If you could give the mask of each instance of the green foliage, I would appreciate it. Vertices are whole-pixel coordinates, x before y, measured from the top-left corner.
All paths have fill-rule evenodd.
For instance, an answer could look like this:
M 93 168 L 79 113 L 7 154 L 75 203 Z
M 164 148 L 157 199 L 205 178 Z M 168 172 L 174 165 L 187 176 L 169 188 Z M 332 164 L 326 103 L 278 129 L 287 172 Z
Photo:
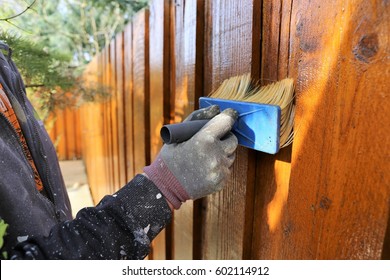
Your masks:
M 8 224 L 5 223 L 3 219 L 0 219 L 0 250 L 1 254 L 0 259 L 8 259 L 8 255 L 6 251 L 1 251 L 2 248 L 4 244 L 4 237 L 7 233 Z
M 137 11 L 143 8 L 147 5 L 148 1 L 146 0 L 119 0 L 115 1 L 109 0 L 93 0 L 89 2 L 92 4 L 90 5 L 97 7 L 101 7 L 99 8 L 110 6 L 115 6 L 117 5 L 120 9 L 121 11 L 125 13 L 129 11 Z
M 25 82 L 26 87 L 36 87 L 43 86 L 49 88 L 53 88 L 57 86 L 67 89 L 73 85 L 73 78 L 69 69 L 69 63 L 70 59 L 69 55 L 60 53 L 55 50 L 51 50 L 41 45 L 14 35 L 0 31 L 0 40 L 8 44 L 12 49 L 12 58 L 20 70 Z
M 4 240 L 3 238 L 6 234 L 6 229 L 7 231 L 8 224 L 5 223 L 4 220 L 0 219 L 0 249 L 2 248 L 4 244 Z
M 28 93 L 40 110 L 40 115 L 44 117 L 59 107 L 77 106 L 83 100 L 93 101 L 100 98 L 108 96 L 108 90 L 100 85 L 87 85 L 79 78 L 86 64 L 102 49 L 109 44 L 116 33 L 122 30 L 124 26 L 131 18 L 135 12 L 147 5 L 147 0 L 53 0 L 49 1 L 39 0 L 3 0 L 0 6 L 0 39 L 6 42 L 14 50 L 13 58 L 22 75 L 28 89 Z
M 38 44 L 14 35 L 0 31 L 0 40 L 8 44 L 12 50 L 12 58 L 17 66 L 22 76 L 30 98 L 39 111 L 41 116 L 44 118 L 57 107 L 68 106 L 70 102 L 75 103 L 72 99 L 77 97 L 77 95 L 72 95 L 73 98 L 64 98 L 59 93 L 73 90 L 77 83 L 77 78 L 73 76 L 73 73 L 69 67 L 70 60 L 69 56 L 59 53 L 54 50 L 50 50 Z
M 135 12 L 147 5 L 147 0 L 121 0 L 117 1 L 107 0 L 54 0 L 50 1 L 36 0 L 33 6 L 25 11 L 22 15 L 2 23 L 0 22 L 0 28 L 4 28 L 20 34 L 37 43 L 37 41 L 51 49 L 56 49 L 71 55 L 73 65 L 79 67 L 90 61 L 92 57 L 109 43 L 116 33 L 122 30 L 124 26 L 131 18 Z M 34 1 L 17 0 L 21 3 L 18 11 L 13 10 L 14 5 L 7 8 L 7 4 L 0 8 L 0 18 L 11 17 L 27 7 Z

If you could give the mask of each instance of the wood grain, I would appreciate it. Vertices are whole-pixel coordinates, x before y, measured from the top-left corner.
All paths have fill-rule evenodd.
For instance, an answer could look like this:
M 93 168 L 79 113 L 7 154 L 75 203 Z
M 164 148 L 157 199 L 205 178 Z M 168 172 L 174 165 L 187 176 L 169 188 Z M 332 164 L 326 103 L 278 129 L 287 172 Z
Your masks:
M 161 122 L 179 122 L 197 106 L 197 98 L 215 89 L 226 78 L 251 71 L 253 77 L 266 81 L 294 77 L 296 89 L 295 139 L 292 146 L 283 149 L 276 155 L 269 155 L 239 147 L 231 178 L 223 191 L 194 203 L 188 203 L 174 214 L 173 228 L 169 227 L 153 252 L 153 258 L 199 259 L 371 259 L 390 258 L 390 195 L 389 136 L 390 49 L 390 7 L 388 1 L 336 1 L 304 0 L 223 1 L 217 0 L 166 1 L 156 0 L 151 3 L 151 12 L 143 11 L 136 16 L 132 24 L 127 26 L 123 35 L 123 59 L 120 67 L 120 37 L 116 38 L 116 84 L 118 154 L 124 142 L 126 180 L 132 179 L 156 154 L 161 144 L 157 138 L 157 128 Z M 123 158 L 118 158 L 117 168 L 112 163 L 113 140 L 106 135 L 115 127 L 111 119 L 114 109 L 106 103 L 85 106 L 81 112 L 83 151 L 95 202 L 108 192 L 113 172 L 122 173 Z M 109 50 L 103 50 L 90 68 L 98 76 L 94 78 L 104 85 L 109 85 Z M 119 107 L 121 86 L 123 90 L 123 108 Z M 119 79 L 121 68 L 123 72 L 123 86 Z M 60 135 L 61 127 L 56 126 L 56 135 Z M 120 127 L 122 116 L 123 109 L 123 135 Z
M 173 30 L 174 35 L 171 39 L 173 40 L 174 68 L 174 87 L 172 91 L 175 97 L 174 118 L 175 123 L 181 122 L 197 107 L 198 99 L 196 95 L 195 87 L 196 39 L 201 34 L 197 34 L 197 0 L 186 1 L 182 0 L 175 2 L 172 11 L 172 16 L 174 25 Z M 189 201 L 182 205 L 180 209 L 175 212 L 174 221 L 174 228 L 173 232 L 174 236 L 173 259 L 193 259 L 193 214 L 193 202 Z
M 167 43 L 169 46 L 169 26 L 168 27 L 163 23 L 170 20 L 165 15 L 165 9 L 169 9 L 169 5 L 165 6 L 164 0 L 155 0 L 150 3 L 149 8 L 149 50 L 150 58 L 149 62 L 150 76 L 150 140 L 151 142 L 150 149 L 151 162 L 155 159 L 159 152 L 163 144 L 160 135 L 160 129 L 166 121 L 164 115 L 164 105 L 166 101 L 170 99 L 170 91 L 164 88 L 164 83 L 169 82 L 169 75 L 167 76 L 170 70 L 167 61 L 166 56 L 169 56 L 169 52 L 165 52 Z M 166 233 L 164 229 L 153 241 L 153 259 L 166 259 Z
M 118 99 L 117 76 L 117 71 L 116 56 L 117 44 L 120 43 L 120 36 L 117 35 L 110 43 L 110 51 L 109 55 L 110 67 L 109 80 L 111 97 L 109 101 L 110 105 L 110 118 L 111 134 L 107 135 L 111 140 L 111 156 L 109 160 L 111 161 L 112 175 L 112 181 L 111 194 L 117 190 L 121 187 L 119 182 L 120 178 L 119 154 L 118 123 Z
M 103 103 L 88 103 L 83 105 L 82 109 L 82 119 L 83 155 L 87 171 L 88 179 L 93 199 L 96 204 L 107 192 L 106 183 L 106 175 L 104 147 L 103 118 Z M 103 58 L 101 54 L 94 58 L 85 71 L 83 77 L 86 81 L 87 86 L 90 85 L 103 84 Z
M 117 112 L 116 110 L 117 118 L 117 134 L 118 154 L 117 158 L 118 170 L 118 183 L 116 187 L 116 191 L 127 183 L 126 174 L 126 149 L 125 114 L 126 110 L 125 106 L 126 104 L 124 94 L 124 33 L 122 32 L 116 35 L 116 50 L 115 54 L 116 66 L 116 100 Z
M 78 108 L 73 111 L 73 112 L 75 115 L 75 158 L 78 159 L 82 159 L 82 152 L 83 148 L 82 143 L 82 129 L 81 114 L 81 110 L 79 106 Z
M 164 72 L 170 70 L 164 68 L 164 39 L 166 33 L 164 29 L 164 20 L 170 20 L 168 19 L 164 19 L 164 0 L 153 1 L 149 7 L 149 23 L 150 27 L 149 32 L 150 43 L 149 47 L 150 59 L 150 111 L 151 113 L 150 118 L 151 154 L 151 160 L 154 160 L 162 146 L 162 141 L 160 135 L 160 130 L 164 122 L 164 99 L 166 98 L 164 90 Z
M 205 20 L 205 67 L 204 71 L 205 87 L 205 95 L 218 87 L 223 80 L 232 76 L 245 73 L 251 71 L 252 47 L 252 21 L 253 1 L 206 1 Z M 248 150 L 239 146 L 237 156 L 233 169 L 233 173 L 231 178 L 224 190 L 207 198 L 204 207 L 204 228 L 202 250 L 202 259 L 243 259 L 244 238 L 245 234 L 245 207 L 248 172 Z
M 104 100 L 103 105 L 103 116 L 104 125 L 103 123 L 104 135 L 104 145 L 105 143 L 104 152 L 104 158 L 106 177 L 106 187 L 107 193 L 112 193 L 114 182 L 113 166 L 112 157 L 112 147 L 113 149 L 112 140 L 112 130 L 111 107 L 111 98 L 113 94 L 113 89 L 111 83 L 111 72 L 110 49 L 110 44 L 108 47 L 103 50 L 103 84 L 107 89 L 108 93 L 110 97 Z
M 383 69 L 389 69 L 389 6 L 385 2 L 361 1 L 350 2 L 338 1 L 327 3 L 320 1 L 299 1 L 292 4 L 290 31 L 289 73 L 296 79 L 297 109 L 296 122 L 296 137 L 292 146 L 291 170 L 283 175 L 277 170 L 275 177 L 276 182 L 263 182 L 263 186 L 275 186 L 274 197 L 270 196 L 272 190 L 256 204 L 263 224 L 258 223 L 254 234 L 259 240 L 254 239 L 253 258 L 302 259 L 377 259 L 381 257 L 388 220 L 390 187 L 389 178 L 388 152 L 381 148 L 388 143 L 388 134 L 382 128 L 382 123 L 389 123 L 389 118 L 383 109 L 389 107 L 389 102 L 385 97 L 390 88 L 387 71 L 383 76 Z M 264 173 L 273 172 L 269 165 L 269 169 L 259 169 L 257 177 L 271 178 Z M 288 167 L 290 162 L 276 159 L 274 164 Z
M 80 113 L 80 109 L 71 107 L 69 108 L 61 109 L 57 109 L 52 113 L 44 120 L 47 131 L 51 140 L 56 146 L 57 155 L 59 159 L 64 160 L 73 160 L 82 158 L 82 149 L 81 145 L 82 139 L 81 132 Z M 57 131 L 61 133 L 61 137 L 57 135 Z
M 133 94 L 134 92 L 133 105 L 134 151 L 134 161 L 135 173 L 142 173 L 142 168 L 150 163 L 150 125 L 149 120 L 150 116 L 149 101 L 149 88 L 148 81 L 149 77 L 148 50 L 149 49 L 148 42 L 148 10 L 144 10 L 135 16 L 133 28 Z
M 263 153 L 256 153 L 256 171 L 254 196 L 255 200 L 253 225 L 252 246 L 250 258 L 274 258 L 272 250 L 268 251 L 271 244 L 275 245 L 275 250 L 281 250 L 280 239 L 280 233 L 273 234 L 279 226 L 279 221 L 283 216 L 284 206 L 288 196 L 291 167 L 291 147 L 287 147 L 279 151 L 278 155 L 270 155 Z M 260 80 L 265 83 L 282 79 L 288 77 L 289 36 L 289 32 L 291 8 L 291 1 L 263 1 L 261 8 L 262 13 L 261 26 L 262 38 L 260 50 L 261 54 L 260 69 Z M 262 253 L 266 253 L 266 255 L 258 255 Z
M 134 177 L 135 173 L 134 162 L 134 123 L 133 116 L 134 106 L 133 101 L 134 97 L 133 86 L 133 28 L 132 23 L 126 26 L 124 33 L 124 96 L 125 118 L 125 139 L 126 161 L 126 181 L 130 180 Z

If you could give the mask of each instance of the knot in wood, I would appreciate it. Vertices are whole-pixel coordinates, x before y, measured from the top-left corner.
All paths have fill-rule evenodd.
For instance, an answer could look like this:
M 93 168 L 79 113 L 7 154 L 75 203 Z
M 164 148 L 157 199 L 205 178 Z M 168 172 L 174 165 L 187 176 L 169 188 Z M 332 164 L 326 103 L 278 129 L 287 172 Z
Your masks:
M 370 59 L 376 55 L 379 49 L 379 45 L 378 36 L 375 32 L 370 34 L 366 34 L 361 37 L 358 43 L 354 48 L 353 51 L 354 55 L 357 59 L 366 63 L 369 62 Z

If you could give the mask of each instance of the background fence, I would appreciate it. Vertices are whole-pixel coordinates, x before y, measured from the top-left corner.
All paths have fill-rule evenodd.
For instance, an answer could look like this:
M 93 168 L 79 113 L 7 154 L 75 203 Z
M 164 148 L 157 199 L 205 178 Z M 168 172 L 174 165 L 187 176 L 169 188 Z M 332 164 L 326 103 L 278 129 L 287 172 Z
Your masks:
M 224 190 L 204 199 L 187 203 L 174 213 L 173 223 L 154 241 L 151 259 L 370 259 L 390 258 L 389 210 L 390 206 L 389 157 L 390 27 L 390 5 L 389 1 L 253 0 L 177 0 L 173 1 L 153 0 L 148 9 L 139 13 L 134 19 L 88 67 L 85 77 L 94 83 L 101 83 L 110 87 L 112 95 L 111 100 L 97 104 L 87 104 L 81 109 L 80 118 L 83 154 L 94 199 L 97 203 L 104 195 L 116 191 L 154 159 L 161 146 L 159 130 L 163 123 L 179 122 L 196 107 L 198 98 L 209 93 L 230 76 L 251 72 L 254 78 L 277 80 L 287 77 L 294 77 L 296 89 L 295 139 L 293 145 L 280 151 L 277 155 L 270 155 L 239 147 L 232 177 Z
M 70 160 L 81 159 L 83 150 L 82 145 L 81 127 L 80 110 L 77 108 L 68 108 L 64 109 L 58 109 L 45 120 L 45 125 L 50 136 L 55 146 L 59 160 Z

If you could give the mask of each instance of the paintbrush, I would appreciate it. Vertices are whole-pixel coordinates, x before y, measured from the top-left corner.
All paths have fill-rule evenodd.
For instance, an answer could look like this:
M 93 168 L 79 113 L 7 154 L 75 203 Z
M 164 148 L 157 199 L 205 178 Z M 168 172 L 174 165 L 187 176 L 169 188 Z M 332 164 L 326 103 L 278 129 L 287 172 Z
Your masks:
M 237 136 L 239 145 L 267 153 L 274 154 L 278 152 L 280 148 L 287 146 L 292 143 L 294 134 L 293 130 L 295 110 L 294 99 L 294 87 L 293 80 L 289 78 L 263 86 L 250 78 L 250 74 L 245 74 L 227 79 L 213 92 L 207 97 L 200 97 L 199 102 L 200 108 L 204 108 L 212 105 L 218 105 L 221 111 L 228 108 L 234 109 L 238 112 L 239 116 L 231 131 Z M 173 124 L 163 126 L 161 130 L 161 136 L 165 144 L 179 143 L 188 140 L 208 122 L 208 120 L 199 120 Z

